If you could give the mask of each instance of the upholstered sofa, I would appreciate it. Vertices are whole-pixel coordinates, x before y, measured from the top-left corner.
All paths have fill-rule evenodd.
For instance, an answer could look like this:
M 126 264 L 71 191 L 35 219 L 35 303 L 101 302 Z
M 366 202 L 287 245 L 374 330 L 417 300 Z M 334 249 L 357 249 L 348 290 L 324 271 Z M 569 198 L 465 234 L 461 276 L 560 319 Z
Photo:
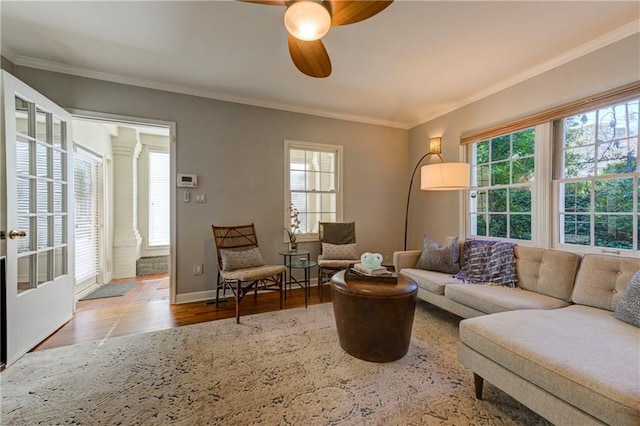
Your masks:
M 397 270 L 415 280 L 419 287 L 418 297 L 466 319 L 460 322 L 459 362 L 475 373 L 476 397 L 481 398 L 484 378 L 550 421 L 559 425 L 586 425 L 591 424 L 640 425 L 640 329 L 614 318 L 614 310 L 634 273 L 640 269 L 640 259 L 603 255 L 586 255 L 582 258 L 574 253 L 517 246 L 514 251 L 518 280 L 516 288 L 461 283 L 448 274 L 414 268 L 421 251 L 394 252 L 394 264 Z

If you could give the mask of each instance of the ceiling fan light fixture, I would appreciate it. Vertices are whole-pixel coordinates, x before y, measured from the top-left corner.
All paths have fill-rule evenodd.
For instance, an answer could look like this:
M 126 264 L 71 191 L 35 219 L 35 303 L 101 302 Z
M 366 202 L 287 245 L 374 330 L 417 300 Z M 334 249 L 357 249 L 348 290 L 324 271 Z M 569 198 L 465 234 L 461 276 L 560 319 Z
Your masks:
M 331 26 L 331 17 L 327 9 L 319 3 L 307 0 L 298 1 L 288 6 L 284 16 L 284 22 L 288 32 L 297 39 L 307 41 L 312 41 L 320 39 L 328 32 Z

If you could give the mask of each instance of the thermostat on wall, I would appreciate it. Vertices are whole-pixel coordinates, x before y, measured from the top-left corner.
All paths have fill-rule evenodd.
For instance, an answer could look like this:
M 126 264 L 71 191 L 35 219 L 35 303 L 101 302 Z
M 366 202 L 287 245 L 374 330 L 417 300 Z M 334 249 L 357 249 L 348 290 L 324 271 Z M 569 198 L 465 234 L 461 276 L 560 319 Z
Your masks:
M 197 186 L 197 175 L 193 174 L 178 174 L 177 179 L 177 186 L 179 187 L 196 188 Z

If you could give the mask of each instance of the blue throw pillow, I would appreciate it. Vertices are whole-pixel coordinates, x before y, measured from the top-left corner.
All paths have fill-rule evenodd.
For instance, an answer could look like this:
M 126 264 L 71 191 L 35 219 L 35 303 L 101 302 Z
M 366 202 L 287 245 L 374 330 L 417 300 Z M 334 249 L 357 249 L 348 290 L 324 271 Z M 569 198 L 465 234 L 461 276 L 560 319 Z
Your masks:
M 623 296 L 617 305 L 614 314 L 616 318 L 620 320 L 640 328 L 640 271 L 637 271 L 633 276 Z

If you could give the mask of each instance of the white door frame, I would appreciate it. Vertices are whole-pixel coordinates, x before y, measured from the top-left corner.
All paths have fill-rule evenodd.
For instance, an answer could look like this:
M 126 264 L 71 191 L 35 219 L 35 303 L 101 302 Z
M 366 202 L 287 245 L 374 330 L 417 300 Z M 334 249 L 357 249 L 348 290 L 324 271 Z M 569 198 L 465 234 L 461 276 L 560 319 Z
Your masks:
M 170 265 L 169 269 L 170 281 L 170 304 L 176 304 L 176 202 L 176 123 L 174 122 L 106 113 L 74 109 L 67 109 L 71 114 L 74 119 L 83 119 L 107 121 L 131 124 L 158 126 L 169 128 L 170 132 L 170 216 Z

